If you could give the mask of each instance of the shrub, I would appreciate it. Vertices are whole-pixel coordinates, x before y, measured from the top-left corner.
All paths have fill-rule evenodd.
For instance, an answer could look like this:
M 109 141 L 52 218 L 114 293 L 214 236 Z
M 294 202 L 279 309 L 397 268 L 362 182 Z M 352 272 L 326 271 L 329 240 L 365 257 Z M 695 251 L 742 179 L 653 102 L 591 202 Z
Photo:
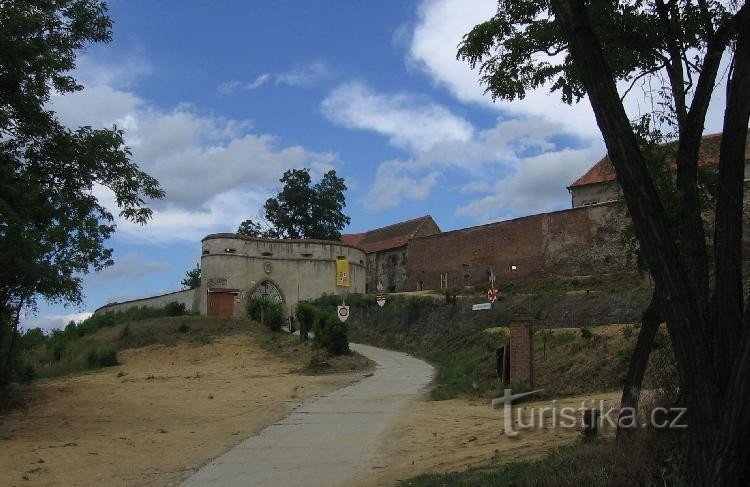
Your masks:
M 128 322 L 123 328 L 120 333 L 120 338 L 123 339 L 128 337 L 131 335 L 130 326 Z
M 621 331 L 624 338 L 630 338 L 634 333 L 635 327 L 632 325 L 625 325 L 622 329 Z
M 97 346 L 94 346 L 87 351 L 86 356 L 86 364 L 87 368 L 92 369 L 117 365 L 119 364 L 116 351 L 111 347 L 107 345 L 101 345 Z
M 593 334 L 590 328 L 585 327 L 581 327 L 583 328 L 580 328 L 581 337 L 588 340 L 592 338 Z
M 316 318 L 313 330 L 314 334 L 313 341 L 319 347 L 324 349 L 333 355 L 341 355 L 349 353 L 348 336 L 346 324 L 340 321 L 334 314 L 325 312 L 320 312 Z
M 308 331 L 312 330 L 317 314 L 317 309 L 311 304 L 307 302 L 301 302 L 297 305 L 296 314 L 296 318 L 299 324 L 301 331 L 303 328 Z
M 181 303 L 174 301 L 172 301 L 167 303 L 164 307 L 167 316 L 184 316 L 187 312 L 185 303 Z
M 183 333 L 184 334 L 190 332 L 190 327 L 184 322 L 183 322 L 178 326 L 177 330 L 179 333 Z
M 251 297 L 247 303 L 247 313 L 250 318 L 256 321 L 262 321 L 271 331 L 279 331 L 284 321 L 284 317 L 281 304 L 277 302 Z

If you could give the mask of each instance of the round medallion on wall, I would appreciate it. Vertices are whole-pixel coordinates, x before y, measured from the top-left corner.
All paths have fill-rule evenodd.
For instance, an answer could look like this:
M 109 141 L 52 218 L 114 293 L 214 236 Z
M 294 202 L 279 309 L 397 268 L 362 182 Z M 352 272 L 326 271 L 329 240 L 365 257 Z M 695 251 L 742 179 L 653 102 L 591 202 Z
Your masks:
M 263 267 L 264 271 L 266 274 L 270 274 L 272 270 L 272 266 L 271 262 L 267 262 L 264 262 Z

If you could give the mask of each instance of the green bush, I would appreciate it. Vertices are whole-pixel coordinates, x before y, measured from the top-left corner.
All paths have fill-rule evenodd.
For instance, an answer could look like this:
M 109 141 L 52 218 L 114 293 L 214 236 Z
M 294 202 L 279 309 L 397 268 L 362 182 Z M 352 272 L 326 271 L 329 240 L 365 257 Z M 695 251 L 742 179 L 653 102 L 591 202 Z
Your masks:
M 100 345 L 91 347 L 86 354 L 86 365 L 88 369 L 92 369 L 104 367 L 114 366 L 119 364 L 117 357 L 117 352 L 111 347 L 107 345 Z
M 315 319 L 318 312 L 315 306 L 307 302 L 301 302 L 297 305 L 296 314 L 296 318 L 301 330 L 303 326 L 307 331 L 311 331 L 314 325 Z
M 282 325 L 284 321 L 284 316 L 281 303 L 252 297 L 247 301 L 247 313 L 250 318 L 256 321 L 262 321 L 271 331 L 280 331 Z
M 313 341 L 319 347 L 324 349 L 332 355 L 341 355 L 350 353 L 348 338 L 347 328 L 346 324 L 340 321 L 335 314 L 327 312 L 321 312 L 317 315 L 313 329 L 314 334 Z
M 593 334 L 590 328 L 586 327 L 581 327 L 580 330 L 581 337 L 588 340 L 592 338 Z
M 164 307 L 167 316 L 184 316 L 187 312 L 185 303 L 181 303 L 174 301 L 172 301 L 167 303 Z

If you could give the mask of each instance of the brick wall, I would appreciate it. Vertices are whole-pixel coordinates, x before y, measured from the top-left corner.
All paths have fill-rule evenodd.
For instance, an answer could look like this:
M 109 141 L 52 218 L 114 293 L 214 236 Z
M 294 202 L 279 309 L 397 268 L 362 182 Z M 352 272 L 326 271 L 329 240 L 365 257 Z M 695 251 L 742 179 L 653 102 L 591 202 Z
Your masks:
M 489 270 L 493 268 L 501 286 L 503 281 L 520 277 L 552 275 L 568 276 L 597 274 L 621 271 L 629 268 L 620 237 L 627 221 L 622 203 L 613 202 L 536 215 L 413 239 L 408 243 L 406 290 L 416 290 L 421 280 L 424 289 L 440 289 L 441 274 L 448 273 L 448 287 L 460 287 L 466 285 L 486 284 Z M 517 271 L 511 271 L 511 265 L 516 265 Z

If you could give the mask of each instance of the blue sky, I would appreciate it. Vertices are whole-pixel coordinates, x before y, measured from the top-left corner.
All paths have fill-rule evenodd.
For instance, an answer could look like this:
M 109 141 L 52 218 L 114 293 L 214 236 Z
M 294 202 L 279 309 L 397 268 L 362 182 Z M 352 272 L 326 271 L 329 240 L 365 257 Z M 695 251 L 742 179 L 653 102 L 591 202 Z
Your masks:
M 114 42 L 90 47 L 79 56 L 75 77 L 87 88 L 81 93 L 52 97 L 51 106 L 67 125 L 120 126 L 140 167 L 160 180 L 168 195 L 154 205 L 154 220 L 143 228 L 119 220 L 117 235 L 109 242 L 114 249 L 115 266 L 84 277 L 85 303 L 79 308 L 41 302 L 37 314 L 26 316 L 24 326 L 61 327 L 70 319 L 80 319 L 105 303 L 179 290 L 182 277 L 200 258 L 200 239 L 208 233 L 234 231 L 243 219 L 257 216 L 264 201 L 278 189 L 278 179 L 287 168 L 308 167 L 316 176 L 333 168 L 348 182 L 347 211 L 353 222 L 345 231 L 361 231 L 430 213 L 444 231 L 571 206 L 566 186 L 604 154 L 604 147 L 587 101 L 570 108 L 542 89 L 522 101 L 493 103 L 478 83 L 478 75 L 455 58 L 456 45 L 472 25 L 492 17 L 497 4 L 491 0 L 355 1 L 267 1 L 117 0 L 110 2 Z M 635 90 L 626 102 L 632 114 L 644 103 Z M 718 131 L 720 109 L 710 113 L 707 131 Z M 109 193 L 98 187 L 95 193 L 114 210 Z

